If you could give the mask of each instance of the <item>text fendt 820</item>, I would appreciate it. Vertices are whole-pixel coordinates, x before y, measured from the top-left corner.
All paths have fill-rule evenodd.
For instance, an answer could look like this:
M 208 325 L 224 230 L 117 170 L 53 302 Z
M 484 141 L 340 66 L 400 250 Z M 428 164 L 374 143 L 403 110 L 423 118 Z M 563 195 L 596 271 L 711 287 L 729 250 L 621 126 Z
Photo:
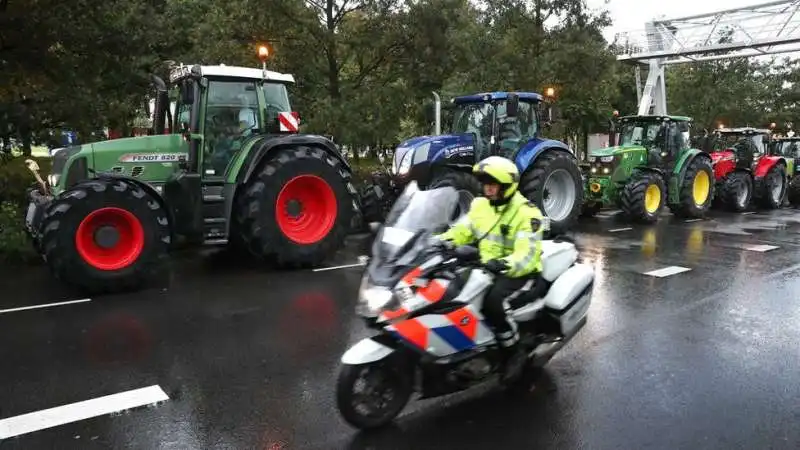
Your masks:
M 188 244 L 230 244 L 284 267 L 303 267 L 319 263 L 342 246 L 346 236 L 358 219 L 359 207 L 349 165 L 331 140 L 322 136 L 298 134 L 298 116 L 291 111 L 287 86 L 295 82 L 293 76 L 255 68 L 222 66 L 179 66 L 171 72 L 169 88 L 176 90 L 178 99 L 172 121 L 167 84 L 154 76 L 157 94 L 153 119 L 154 135 L 101 142 L 65 148 L 54 155 L 52 173 L 45 182 L 36 172 L 40 188 L 31 190 L 26 226 L 56 278 L 89 291 L 111 291 L 135 288 L 164 268 L 171 245 L 179 239 Z M 165 135 L 166 123 L 171 122 L 170 133 Z
M 710 153 L 689 147 L 689 133 L 692 120 L 687 116 L 630 116 L 620 118 L 619 145 L 590 152 L 585 197 L 584 214 L 588 216 L 605 207 L 619 207 L 629 219 L 647 223 L 656 222 L 665 205 L 678 217 L 702 218 L 711 207 L 714 193 L 714 178 Z

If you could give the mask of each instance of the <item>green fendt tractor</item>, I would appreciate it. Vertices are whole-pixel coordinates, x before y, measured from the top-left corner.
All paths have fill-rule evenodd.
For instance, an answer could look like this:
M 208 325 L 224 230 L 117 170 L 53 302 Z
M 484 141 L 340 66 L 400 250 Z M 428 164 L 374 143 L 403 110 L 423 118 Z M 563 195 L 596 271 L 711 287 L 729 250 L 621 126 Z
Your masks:
M 584 214 L 591 215 L 603 207 L 618 207 L 632 220 L 648 223 L 656 222 L 665 204 L 678 216 L 696 218 L 703 217 L 710 207 L 713 199 L 714 178 L 711 159 L 708 153 L 689 147 L 690 118 L 677 116 L 628 116 L 619 119 L 619 142 L 617 146 L 591 151 L 588 158 L 589 165 L 585 174 L 586 186 Z
M 134 288 L 164 268 L 169 248 L 178 240 L 190 244 L 231 244 L 285 267 L 302 267 L 319 263 L 340 248 L 358 216 L 358 204 L 349 166 L 331 139 L 316 135 L 298 134 L 298 116 L 290 108 L 287 86 L 295 82 L 293 76 L 255 68 L 224 66 L 180 66 L 173 69 L 168 84 L 154 76 L 157 94 L 153 116 L 153 135 L 113 140 L 60 149 L 53 157 L 53 172 L 45 179 L 37 173 L 34 161 L 28 163 L 39 181 L 39 188 L 31 190 L 26 227 L 56 278 L 89 291 L 113 291 Z M 169 89 L 176 93 L 175 118 L 171 120 Z

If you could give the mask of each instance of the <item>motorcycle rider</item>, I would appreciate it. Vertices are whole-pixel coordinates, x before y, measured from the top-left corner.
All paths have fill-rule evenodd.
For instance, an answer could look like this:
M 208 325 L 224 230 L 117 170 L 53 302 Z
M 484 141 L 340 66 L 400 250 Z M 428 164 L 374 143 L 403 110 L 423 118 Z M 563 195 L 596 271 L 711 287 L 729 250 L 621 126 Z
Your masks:
M 517 292 L 541 270 L 541 243 L 544 217 L 540 210 L 518 191 L 520 174 L 515 164 L 510 160 L 500 156 L 490 156 L 473 166 L 473 172 L 482 185 L 483 195 L 473 200 L 467 213 L 447 231 L 437 236 L 437 244 L 452 249 L 460 245 L 477 244 L 481 261 L 488 270 L 498 275 L 485 298 L 482 313 L 492 328 L 500 345 L 503 364 L 504 379 L 513 378 L 526 359 L 523 351 L 518 344 L 519 338 L 516 324 L 506 312 L 510 309 L 509 301 L 517 296 Z

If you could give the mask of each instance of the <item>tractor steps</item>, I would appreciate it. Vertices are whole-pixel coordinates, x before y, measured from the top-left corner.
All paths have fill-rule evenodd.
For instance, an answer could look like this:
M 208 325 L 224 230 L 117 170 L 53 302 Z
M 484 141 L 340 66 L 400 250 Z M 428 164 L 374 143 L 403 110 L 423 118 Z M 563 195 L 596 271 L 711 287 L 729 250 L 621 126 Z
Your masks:
M 226 244 L 228 239 L 227 232 L 227 226 L 228 220 L 225 213 L 224 180 L 210 180 L 203 183 L 202 189 L 203 201 L 203 232 L 204 244 L 209 245 L 222 245 Z

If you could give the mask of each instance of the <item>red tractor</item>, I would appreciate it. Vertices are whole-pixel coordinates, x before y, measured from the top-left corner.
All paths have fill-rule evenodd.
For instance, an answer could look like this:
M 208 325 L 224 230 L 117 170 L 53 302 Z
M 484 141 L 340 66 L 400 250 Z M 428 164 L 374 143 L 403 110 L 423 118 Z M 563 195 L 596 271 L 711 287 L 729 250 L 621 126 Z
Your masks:
M 769 209 L 781 208 L 787 189 L 787 161 L 783 156 L 770 156 L 768 149 L 771 131 L 766 129 L 747 128 L 721 128 L 716 131 L 714 149 L 711 153 L 716 183 L 716 197 L 724 208 L 735 211 L 742 211 L 749 207 L 752 198 L 759 206 Z

